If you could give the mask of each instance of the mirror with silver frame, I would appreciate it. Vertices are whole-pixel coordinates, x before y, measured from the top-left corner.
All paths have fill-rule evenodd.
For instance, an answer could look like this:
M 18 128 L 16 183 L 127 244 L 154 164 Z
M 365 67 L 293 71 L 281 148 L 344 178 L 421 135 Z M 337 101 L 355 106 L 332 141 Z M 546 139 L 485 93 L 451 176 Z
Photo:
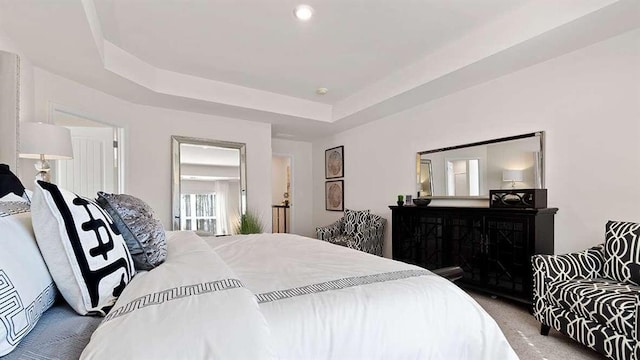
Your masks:
M 418 152 L 416 158 L 417 182 L 417 197 L 444 198 L 475 198 L 484 199 L 488 198 L 490 189 L 519 189 L 544 188 L 544 131 L 508 137 L 451 147 Z
M 246 177 L 246 145 L 242 143 L 176 136 L 172 136 L 172 213 L 173 217 L 172 226 L 173 230 L 191 230 L 206 236 L 232 234 L 234 225 L 238 223 L 240 216 L 246 212 L 247 204 Z

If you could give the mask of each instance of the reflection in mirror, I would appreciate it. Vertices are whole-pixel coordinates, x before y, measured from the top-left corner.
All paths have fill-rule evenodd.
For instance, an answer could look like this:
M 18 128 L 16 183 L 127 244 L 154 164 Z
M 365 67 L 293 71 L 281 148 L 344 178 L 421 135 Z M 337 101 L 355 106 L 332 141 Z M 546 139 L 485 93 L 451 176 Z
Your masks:
M 448 196 L 479 196 L 480 183 L 479 168 L 479 164 L 480 160 L 475 158 L 463 159 L 446 159 L 447 173 L 447 186 L 446 190 Z
M 50 108 L 50 117 L 55 125 L 64 126 L 70 130 L 73 150 L 73 160 L 56 160 L 53 171 L 55 182 L 61 187 L 80 195 L 91 198 L 95 198 L 98 191 L 103 191 L 109 193 L 121 193 L 123 189 L 123 155 L 121 138 L 123 134 L 123 129 L 97 121 L 68 109 L 56 105 Z
M 543 178 L 543 132 L 533 133 L 452 147 L 421 152 L 417 154 L 418 183 L 417 187 L 418 197 L 488 197 L 490 189 L 509 189 L 540 188 L 544 187 Z
M 431 160 L 427 159 L 421 159 L 419 153 L 417 157 L 418 171 L 418 197 L 425 197 L 432 196 L 433 189 L 432 178 L 432 167 Z
M 173 202 L 172 206 L 174 219 L 173 230 L 191 230 L 204 235 L 227 235 L 232 233 L 233 225 L 237 223 L 240 215 L 245 213 L 246 205 L 246 181 L 245 144 L 174 136 L 173 141 Z

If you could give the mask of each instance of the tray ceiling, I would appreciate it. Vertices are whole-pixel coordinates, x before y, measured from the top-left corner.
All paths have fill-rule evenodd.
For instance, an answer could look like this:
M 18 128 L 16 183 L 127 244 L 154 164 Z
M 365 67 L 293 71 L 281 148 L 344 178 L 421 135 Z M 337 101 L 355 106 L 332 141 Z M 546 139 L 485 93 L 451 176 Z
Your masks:
M 529 0 L 352 0 L 315 0 L 305 2 L 314 8 L 314 18 L 304 23 L 295 20 L 291 12 L 298 2 L 287 0 L 215 0 L 203 1 L 99 0 L 67 0 L 63 1 L 13 0 L 0 3 L 0 26 L 34 64 L 50 71 L 131 102 L 143 104 L 271 123 L 274 135 L 306 140 L 344 130 L 452 93 L 577 49 L 640 26 L 640 2 L 632 0 L 598 0 L 553 2 Z M 329 88 L 328 95 L 320 96 L 314 92 L 319 87 Z

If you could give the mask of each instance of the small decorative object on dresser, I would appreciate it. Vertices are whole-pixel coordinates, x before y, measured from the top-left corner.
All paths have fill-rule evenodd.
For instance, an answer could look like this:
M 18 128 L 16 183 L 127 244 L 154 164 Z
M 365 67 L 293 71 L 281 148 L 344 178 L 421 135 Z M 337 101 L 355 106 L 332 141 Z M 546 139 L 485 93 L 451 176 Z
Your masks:
M 344 177 L 344 145 L 325 150 L 325 179 L 339 178 Z
M 432 199 L 430 198 L 424 198 L 426 197 L 420 198 L 421 197 L 413 199 L 413 204 L 417 206 L 428 206 L 431 202 Z
M 398 195 L 397 198 L 397 205 L 399 206 L 403 206 L 404 204 L 404 196 L 402 195 Z
M 344 180 L 335 180 L 333 181 L 327 181 L 325 184 L 326 210 L 329 211 L 344 211 Z
M 405 196 L 405 205 L 409 206 L 412 205 L 413 205 L 412 199 L 412 195 L 408 195 L 410 194 L 406 195 Z
M 547 189 L 511 189 L 507 190 L 490 190 L 490 207 L 495 208 L 528 208 L 541 209 L 547 207 Z

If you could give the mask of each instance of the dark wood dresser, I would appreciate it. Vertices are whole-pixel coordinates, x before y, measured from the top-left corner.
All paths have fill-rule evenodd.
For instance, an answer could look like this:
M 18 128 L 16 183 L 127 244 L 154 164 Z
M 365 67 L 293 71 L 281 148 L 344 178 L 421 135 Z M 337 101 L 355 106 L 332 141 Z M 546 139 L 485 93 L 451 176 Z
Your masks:
M 392 213 L 392 242 L 393 259 L 417 265 L 429 269 L 434 269 L 451 266 L 460 266 L 464 271 L 464 276 L 458 283 L 463 286 L 530 304 L 532 300 L 532 272 L 530 259 L 533 254 L 554 254 L 554 218 L 557 208 L 532 209 L 514 209 L 479 207 L 401 206 L 390 206 Z

